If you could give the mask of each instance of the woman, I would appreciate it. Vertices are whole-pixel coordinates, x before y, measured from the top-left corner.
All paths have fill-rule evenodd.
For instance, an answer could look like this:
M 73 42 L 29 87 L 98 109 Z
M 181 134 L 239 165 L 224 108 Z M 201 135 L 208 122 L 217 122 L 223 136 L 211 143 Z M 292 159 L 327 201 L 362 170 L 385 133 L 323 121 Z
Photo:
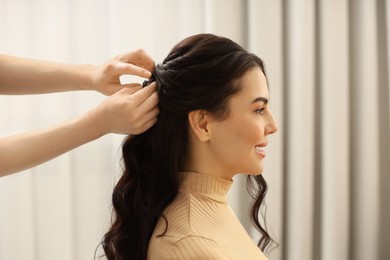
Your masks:
M 124 173 L 114 189 L 113 200 L 115 219 L 108 233 L 104 236 L 103 246 L 108 259 L 267 259 L 258 247 L 264 250 L 271 239 L 265 228 L 261 226 L 258 218 L 259 210 L 265 196 L 267 186 L 261 174 L 265 155 L 263 147 L 267 145 L 267 136 L 275 132 L 277 127 L 268 105 L 269 93 L 263 63 L 257 56 L 249 53 L 237 44 L 228 39 L 209 34 L 199 34 L 185 39 L 175 46 L 162 64 L 156 66 L 149 83 L 156 81 L 158 88 L 160 113 L 156 124 L 149 130 L 142 134 L 128 137 L 123 146 Z M 256 227 L 262 235 L 257 248 L 226 203 L 226 194 L 232 183 L 232 177 L 238 173 L 248 174 L 249 188 L 254 200 L 251 216 Z

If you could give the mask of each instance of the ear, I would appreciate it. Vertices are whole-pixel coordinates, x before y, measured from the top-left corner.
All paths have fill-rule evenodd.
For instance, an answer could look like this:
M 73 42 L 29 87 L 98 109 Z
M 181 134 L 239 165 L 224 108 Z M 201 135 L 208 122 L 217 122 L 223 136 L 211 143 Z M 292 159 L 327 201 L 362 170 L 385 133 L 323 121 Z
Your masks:
M 204 142 L 208 141 L 210 137 L 209 123 L 208 121 L 209 119 L 205 110 L 194 110 L 196 111 L 192 111 L 188 114 L 188 118 L 190 126 L 194 134 L 198 139 L 199 141 Z

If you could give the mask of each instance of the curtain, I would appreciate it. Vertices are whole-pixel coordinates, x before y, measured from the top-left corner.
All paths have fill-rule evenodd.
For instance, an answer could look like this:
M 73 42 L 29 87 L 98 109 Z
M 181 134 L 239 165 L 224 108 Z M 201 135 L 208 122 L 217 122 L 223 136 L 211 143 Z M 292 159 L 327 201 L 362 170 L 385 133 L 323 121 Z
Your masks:
M 389 47 L 390 6 L 385 0 L 272 0 L 147 0 L 85 1 L 65 0 L 0 0 L 0 52 L 23 57 L 73 63 L 102 63 L 115 55 L 142 47 L 160 63 L 173 45 L 185 37 L 197 33 L 208 32 L 229 37 L 265 60 L 271 96 L 270 104 L 279 126 L 279 132 L 270 138 L 264 174 L 269 186 L 266 202 L 266 221 L 269 232 L 278 244 L 265 253 L 273 260 L 331 260 L 390 259 L 390 204 L 387 200 L 390 196 L 390 130 Z M 30 259 L 34 260 L 63 259 L 93 259 L 95 248 L 102 254 L 99 244 L 110 223 L 110 194 L 120 174 L 120 147 L 124 136 L 108 135 L 35 168 L 0 179 L 0 259 Z M 42 95 L 0 97 L 0 137 L 49 126 L 79 115 L 96 105 L 105 98 L 91 91 Z M 245 176 L 238 176 L 229 194 L 230 204 L 250 234 L 257 240 L 258 235 L 251 226 L 248 212 L 250 200 L 245 189 Z M 123 77 L 124 81 L 139 80 L 133 77 Z

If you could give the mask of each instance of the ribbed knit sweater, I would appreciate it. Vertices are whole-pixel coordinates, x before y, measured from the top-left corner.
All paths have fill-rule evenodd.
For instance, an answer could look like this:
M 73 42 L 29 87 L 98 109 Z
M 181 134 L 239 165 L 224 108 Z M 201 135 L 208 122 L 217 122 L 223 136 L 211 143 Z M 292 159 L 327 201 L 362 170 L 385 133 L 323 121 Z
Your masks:
M 266 260 L 267 258 L 252 240 L 233 212 L 227 204 L 227 193 L 233 182 L 208 175 L 196 173 L 185 173 L 185 178 L 180 188 L 178 195 L 172 203 L 168 206 L 164 212 L 168 222 L 168 228 L 164 236 L 159 237 L 158 235 L 163 233 L 166 226 L 165 221 L 161 218 L 159 219 L 149 244 L 148 255 L 148 260 L 162 260 L 169 259 L 182 260 L 186 259 L 197 260 L 213 259 L 256 260 Z

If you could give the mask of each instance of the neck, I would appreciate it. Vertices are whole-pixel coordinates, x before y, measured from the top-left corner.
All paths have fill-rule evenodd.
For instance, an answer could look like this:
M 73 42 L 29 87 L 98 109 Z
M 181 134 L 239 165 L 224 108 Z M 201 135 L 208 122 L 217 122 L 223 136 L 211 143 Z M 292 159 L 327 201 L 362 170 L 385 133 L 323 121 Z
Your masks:
M 204 143 L 201 145 L 195 145 L 191 147 L 187 161 L 184 171 L 187 172 L 192 172 L 205 174 L 217 177 L 223 179 L 227 180 L 231 180 L 236 173 L 232 172 L 232 170 L 225 167 L 223 165 L 216 157 L 215 159 L 213 155 Z

